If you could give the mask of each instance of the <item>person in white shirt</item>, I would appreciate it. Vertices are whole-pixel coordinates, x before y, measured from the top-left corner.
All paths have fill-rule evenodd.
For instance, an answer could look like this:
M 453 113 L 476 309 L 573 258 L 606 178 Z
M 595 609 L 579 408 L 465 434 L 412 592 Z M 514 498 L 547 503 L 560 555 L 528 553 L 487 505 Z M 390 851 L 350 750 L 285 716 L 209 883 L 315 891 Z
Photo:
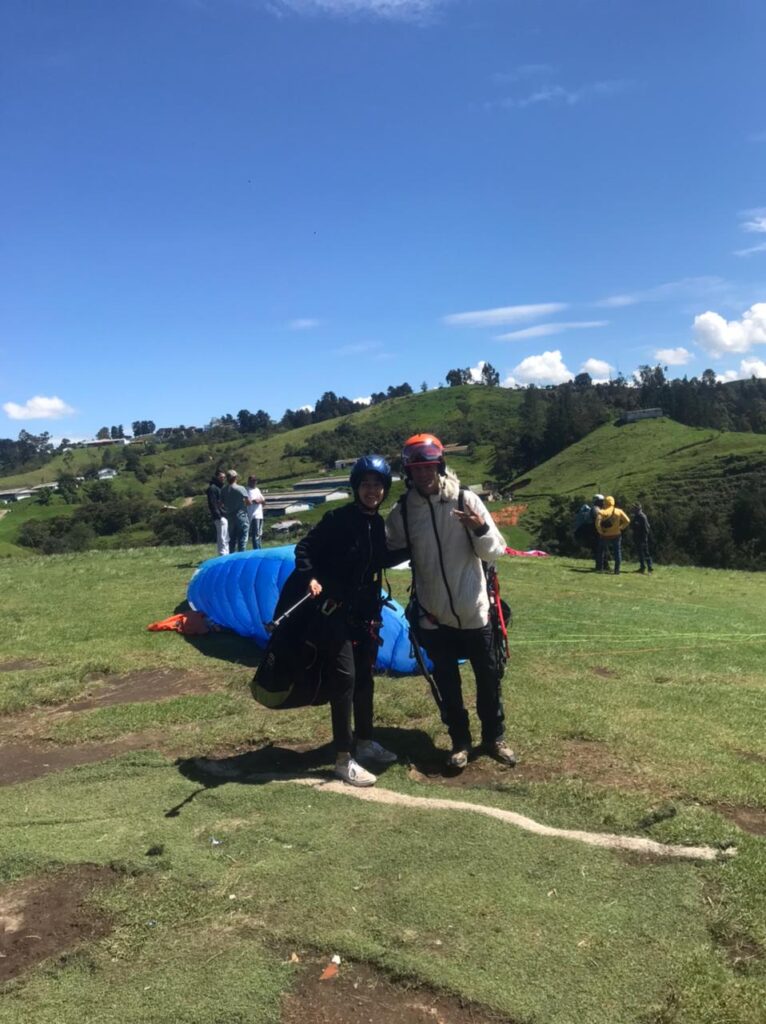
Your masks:
M 253 549 L 258 549 L 262 548 L 263 515 L 264 497 L 257 485 L 258 481 L 256 476 L 250 475 L 247 482 L 247 492 L 251 503 L 248 507 L 248 514 L 250 521 L 249 532 Z

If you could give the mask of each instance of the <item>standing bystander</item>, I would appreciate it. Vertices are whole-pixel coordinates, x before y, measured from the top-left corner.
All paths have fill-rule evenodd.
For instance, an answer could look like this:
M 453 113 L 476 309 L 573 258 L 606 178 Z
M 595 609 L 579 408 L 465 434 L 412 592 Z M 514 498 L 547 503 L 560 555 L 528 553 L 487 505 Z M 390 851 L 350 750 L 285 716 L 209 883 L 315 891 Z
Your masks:
M 229 554 L 229 538 L 228 525 L 222 500 L 222 489 L 225 479 L 225 472 L 219 468 L 213 475 L 206 492 L 208 507 L 216 532 L 217 552 L 219 556 Z
M 653 573 L 653 566 L 649 548 L 650 523 L 640 503 L 635 503 L 631 510 L 632 514 L 632 524 L 633 537 L 639 559 L 640 566 L 639 573 Z
M 247 510 L 250 503 L 247 491 L 244 487 L 237 483 L 238 473 L 231 468 L 226 474 L 227 484 L 222 488 L 221 495 L 229 530 L 229 545 L 231 553 L 244 551 L 248 533 L 249 526 Z
M 620 574 L 622 557 L 621 552 L 621 544 L 622 534 L 630 524 L 630 520 L 626 513 L 615 505 L 615 499 L 611 496 L 605 496 L 603 505 L 597 512 L 595 523 L 597 532 L 599 536 L 599 563 L 600 571 L 605 572 L 609 550 L 612 554 L 614 559 L 614 574 Z
M 248 507 L 247 512 L 249 520 L 249 531 L 253 549 L 260 549 L 262 545 L 263 522 L 264 513 L 263 509 L 265 498 L 257 485 L 258 481 L 256 475 L 249 475 L 247 485 L 247 493 L 251 503 Z

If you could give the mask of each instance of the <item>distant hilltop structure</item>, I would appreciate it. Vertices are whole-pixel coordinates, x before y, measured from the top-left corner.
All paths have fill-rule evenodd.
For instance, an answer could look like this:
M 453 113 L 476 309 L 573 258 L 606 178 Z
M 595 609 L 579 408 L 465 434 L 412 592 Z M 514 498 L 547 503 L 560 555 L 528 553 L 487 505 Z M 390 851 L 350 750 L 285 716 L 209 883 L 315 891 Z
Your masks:
M 647 419 L 660 418 L 664 416 L 664 411 L 660 408 L 652 408 L 648 409 L 643 409 L 628 411 L 623 414 L 617 421 L 618 426 L 624 425 Z

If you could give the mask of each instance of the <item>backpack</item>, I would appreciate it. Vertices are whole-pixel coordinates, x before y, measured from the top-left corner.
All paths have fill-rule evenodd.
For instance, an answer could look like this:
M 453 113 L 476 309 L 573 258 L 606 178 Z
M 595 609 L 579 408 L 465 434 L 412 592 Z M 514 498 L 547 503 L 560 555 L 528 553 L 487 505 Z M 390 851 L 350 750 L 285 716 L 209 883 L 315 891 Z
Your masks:
M 592 507 L 586 503 L 582 505 L 576 514 L 573 523 L 573 533 L 575 534 L 584 527 L 592 523 L 593 522 Z
M 329 694 L 323 678 L 323 654 L 320 639 L 322 602 L 311 600 L 294 615 L 284 617 L 271 634 L 263 657 L 251 682 L 251 694 L 258 703 L 270 709 L 287 709 L 324 704 L 329 701 Z

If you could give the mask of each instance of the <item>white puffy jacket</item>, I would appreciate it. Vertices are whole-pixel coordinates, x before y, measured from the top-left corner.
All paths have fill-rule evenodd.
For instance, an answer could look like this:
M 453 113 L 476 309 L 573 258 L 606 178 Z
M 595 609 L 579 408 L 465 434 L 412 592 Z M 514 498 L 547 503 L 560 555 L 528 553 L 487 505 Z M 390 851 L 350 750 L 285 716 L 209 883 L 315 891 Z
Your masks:
M 419 605 L 439 624 L 461 629 L 479 629 L 489 621 L 489 606 L 482 560 L 491 563 L 505 552 L 505 541 L 480 498 L 471 491 L 464 491 L 464 510 L 480 513 L 486 526 L 470 533 L 452 513 L 458 508 L 460 484 L 454 473 L 449 470 L 440 479 L 439 493 L 424 497 L 412 486 L 400 501 L 407 501 L 407 524 Z M 386 520 L 387 543 L 390 549 L 406 548 L 407 542 L 401 508 L 398 502 Z M 435 628 L 435 624 L 424 617 L 420 624 L 425 628 Z

